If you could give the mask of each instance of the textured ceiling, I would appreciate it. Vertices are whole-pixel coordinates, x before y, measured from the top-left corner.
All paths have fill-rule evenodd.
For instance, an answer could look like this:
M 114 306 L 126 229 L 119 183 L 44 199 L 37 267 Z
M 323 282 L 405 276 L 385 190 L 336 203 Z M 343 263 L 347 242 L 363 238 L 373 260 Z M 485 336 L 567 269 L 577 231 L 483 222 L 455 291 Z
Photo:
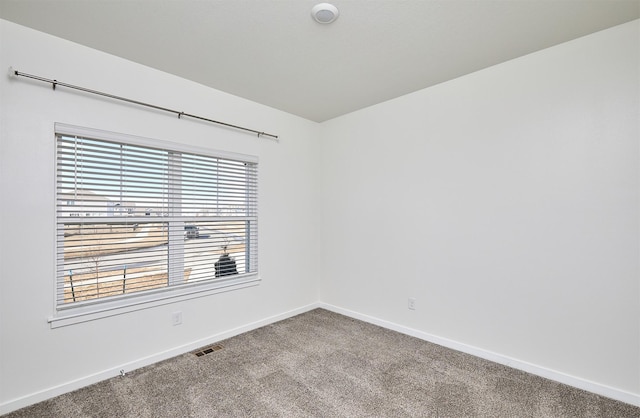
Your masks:
M 17 23 L 195 81 L 205 85 L 315 121 L 320 122 L 542 49 L 640 17 L 640 0 L 336 0 L 331 3 L 340 9 L 340 17 L 332 25 L 320 25 L 311 18 L 310 11 L 318 1 L 302 0 L 110 0 L 0 0 L 0 17 Z

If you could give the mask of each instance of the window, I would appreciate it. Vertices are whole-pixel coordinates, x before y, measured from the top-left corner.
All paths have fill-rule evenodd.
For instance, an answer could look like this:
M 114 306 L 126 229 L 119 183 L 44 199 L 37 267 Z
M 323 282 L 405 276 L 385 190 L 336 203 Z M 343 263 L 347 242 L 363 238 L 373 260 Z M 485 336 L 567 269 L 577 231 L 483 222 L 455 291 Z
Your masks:
M 182 147 L 174 144 L 56 124 L 56 181 L 57 258 L 56 305 L 58 310 L 109 303 L 118 308 L 133 300 L 138 303 L 141 296 L 147 301 L 237 285 L 257 280 L 257 158 L 233 154 L 216 154 L 206 150 Z

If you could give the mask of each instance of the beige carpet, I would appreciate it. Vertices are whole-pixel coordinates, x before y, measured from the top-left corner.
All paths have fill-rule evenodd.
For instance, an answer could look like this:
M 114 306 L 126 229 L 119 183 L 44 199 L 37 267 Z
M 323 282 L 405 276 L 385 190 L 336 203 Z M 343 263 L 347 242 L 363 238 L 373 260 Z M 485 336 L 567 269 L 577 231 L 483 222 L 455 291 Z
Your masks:
M 8 417 L 340 417 L 640 417 L 640 408 L 605 398 L 481 359 L 324 310 L 319 309 L 219 342 L 222 348 L 201 356 L 190 353 L 58 397 L 12 413 Z

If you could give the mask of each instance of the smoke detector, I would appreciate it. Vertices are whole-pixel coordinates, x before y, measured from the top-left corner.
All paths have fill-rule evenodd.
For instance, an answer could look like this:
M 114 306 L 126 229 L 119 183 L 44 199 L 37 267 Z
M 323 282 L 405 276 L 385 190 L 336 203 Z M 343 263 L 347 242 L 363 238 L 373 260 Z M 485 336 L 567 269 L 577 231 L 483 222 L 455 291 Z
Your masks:
M 337 8 L 333 5 L 328 3 L 320 3 L 312 8 L 311 14 L 315 21 L 322 24 L 328 24 L 333 22 L 338 18 L 339 12 Z

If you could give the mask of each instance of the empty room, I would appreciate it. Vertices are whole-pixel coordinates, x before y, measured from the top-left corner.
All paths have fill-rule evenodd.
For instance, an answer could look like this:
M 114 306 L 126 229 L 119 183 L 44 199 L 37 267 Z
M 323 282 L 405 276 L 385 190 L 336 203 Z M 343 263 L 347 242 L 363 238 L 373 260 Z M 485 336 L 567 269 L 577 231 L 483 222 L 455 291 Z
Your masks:
M 0 0 L 0 414 L 12 417 L 226 417 L 640 417 L 640 0 L 283 0 Z

